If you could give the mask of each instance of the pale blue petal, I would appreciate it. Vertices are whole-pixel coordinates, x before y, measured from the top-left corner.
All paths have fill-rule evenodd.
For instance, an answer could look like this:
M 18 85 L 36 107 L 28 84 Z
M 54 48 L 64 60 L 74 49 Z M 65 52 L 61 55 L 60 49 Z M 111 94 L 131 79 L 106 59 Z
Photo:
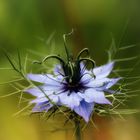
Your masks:
M 73 110 L 73 109 L 75 106 L 79 106 L 80 102 L 82 99 L 77 93 L 73 92 L 69 95 L 68 96 L 69 92 L 68 90 L 68 92 L 64 92 L 59 95 L 60 102 L 61 104 L 70 108 Z
M 63 83 L 61 86 L 57 86 L 47 85 L 40 86 L 41 89 L 46 92 L 51 91 L 58 92 L 63 90 Z
M 52 90 L 45 90 L 45 86 L 41 86 L 43 87 L 39 87 L 42 89 L 36 88 L 32 88 L 25 91 L 27 92 L 37 97 L 37 98 L 32 101 L 31 102 L 31 103 L 35 103 L 44 102 L 50 100 L 55 103 L 58 103 L 59 101 L 59 99 L 57 93 L 56 94 L 54 89 L 54 91 Z
M 82 72 L 85 70 L 85 65 L 82 61 L 80 64 L 81 73 Z
M 83 118 L 87 123 L 89 121 L 91 114 L 94 108 L 94 103 L 88 103 L 83 100 L 80 102 L 80 105 L 76 107 L 74 107 L 74 111 L 79 115 L 82 117 L 83 117 Z
M 31 89 L 26 89 L 25 92 L 30 93 L 31 95 L 41 98 L 39 97 L 44 97 L 45 96 L 43 92 L 38 88 L 29 88 Z
M 110 88 L 118 82 L 121 78 L 111 78 L 113 79 L 108 78 L 105 78 L 101 79 L 97 79 L 93 80 L 95 79 L 89 81 L 89 82 L 85 84 L 86 87 L 98 89 L 98 90 L 102 90 L 109 89 Z
M 40 112 L 45 111 L 46 112 L 51 108 L 54 106 L 48 102 L 44 102 L 42 103 L 37 103 L 32 110 L 32 112 Z
M 111 80 L 108 78 L 104 78 L 102 79 L 92 79 L 87 83 L 85 85 L 86 87 L 93 88 L 97 88 L 102 87 L 106 85 L 106 83 L 107 83 Z
M 57 75 L 64 75 L 64 72 L 61 65 L 55 65 L 54 70 L 54 74 Z
M 54 94 L 50 94 L 52 95 L 48 96 L 50 100 L 56 104 L 59 103 L 59 96 Z
M 47 97 L 39 97 L 41 98 L 38 97 L 30 102 L 31 103 L 41 103 L 46 101 L 50 101 L 55 103 L 55 104 L 59 103 L 59 100 L 58 95 L 54 95 L 52 94 Z
M 93 73 L 94 73 L 97 79 L 99 79 L 107 77 L 111 72 L 113 68 L 114 64 L 114 62 L 111 62 L 107 64 L 99 67 L 97 67 L 93 69 Z
M 112 94 L 117 93 L 119 92 L 114 90 L 108 89 L 104 89 L 104 93 L 105 92 Z
M 80 70 L 81 75 L 88 74 L 86 73 L 92 74 L 92 71 L 87 69 L 86 67 L 86 63 L 85 65 L 82 61 L 80 64 L 80 68 L 81 72 Z
M 114 78 L 110 79 L 107 79 L 109 80 L 105 82 L 103 86 L 99 87 L 97 87 L 94 89 L 101 91 L 107 91 L 108 90 L 109 91 L 109 87 L 110 88 L 116 84 L 121 78 Z M 110 92 L 110 93 L 114 93 L 112 92 Z
M 92 73 L 86 73 L 81 77 L 81 81 L 80 79 L 81 83 L 85 84 L 89 82 L 91 82 L 89 81 L 94 79 L 94 77 L 90 74 Z
M 82 97 L 86 102 L 90 103 L 94 102 L 100 104 L 111 104 L 111 102 L 107 99 L 105 97 L 104 92 L 98 91 L 94 90 L 96 89 L 88 88 L 90 89 L 85 90 L 85 93 L 80 93 L 79 91 L 78 95 Z
M 33 103 L 40 103 L 47 102 L 49 100 L 45 97 L 39 97 L 41 98 L 32 99 L 34 100 L 30 101 L 31 105 Z
M 123 78 L 113 78 L 111 79 L 110 80 L 107 85 L 106 88 L 107 89 L 108 89 L 114 85 L 121 79 Z
M 40 87 L 36 87 L 25 90 L 25 92 L 29 93 L 34 96 L 38 97 L 42 97 L 49 96 L 54 93 L 56 92 L 54 91 L 58 91 L 61 89 L 57 87 L 47 86 L 38 86 Z
M 45 75 L 41 74 L 28 74 L 27 76 L 30 80 L 42 83 L 45 83 L 46 85 L 55 86 L 61 86 L 61 82 L 65 81 L 64 80 L 63 77 L 58 76 L 58 78 L 56 75 L 56 77 L 50 74 L 43 74 Z
M 41 74 L 28 74 L 27 76 L 30 80 L 42 83 L 46 83 L 45 82 L 47 78 L 45 75 Z
M 32 103 L 40 103 L 48 101 L 54 102 L 55 104 L 59 103 L 59 100 L 58 95 L 54 95 L 52 94 L 47 97 L 49 98 L 45 97 L 39 97 L 41 98 L 38 97 L 35 99 L 29 102 Z
M 54 90 L 47 91 L 43 90 L 45 94 L 47 99 L 50 100 L 55 103 L 57 104 L 59 102 L 59 98 L 57 94 L 58 93 L 54 91 L 56 90 L 52 91 Z M 59 91 L 58 90 L 58 92 L 59 92 Z M 48 99 L 48 98 L 49 98 L 50 99 Z

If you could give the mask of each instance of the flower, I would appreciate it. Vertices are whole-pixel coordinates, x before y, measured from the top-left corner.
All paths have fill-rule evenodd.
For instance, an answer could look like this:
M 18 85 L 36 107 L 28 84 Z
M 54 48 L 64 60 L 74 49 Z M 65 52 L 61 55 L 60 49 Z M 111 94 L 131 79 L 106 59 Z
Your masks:
M 34 81 L 41 83 L 41 84 L 42 85 L 27 89 L 26 91 L 36 97 L 36 98 L 31 101 L 30 103 L 34 103 L 35 105 L 32 111 L 35 112 L 40 112 L 44 111 L 46 112 L 50 109 L 55 105 L 68 107 L 70 109 L 80 116 L 87 122 L 88 122 L 92 113 L 94 109 L 95 104 L 107 104 L 111 105 L 111 103 L 105 96 L 105 92 L 107 92 L 111 94 L 115 93 L 115 91 L 110 89 L 111 87 L 117 83 L 120 79 L 121 78 L 108 78 L 108 76 L 111 72 L 113 68 L 115 62 L 111 62 L 99 67 L 91 68 L 89 71 L 86 67 L 86 63 L 83 62 L 90 62 L 94 65 L 94 60 L 87 58 L 81 58 L 81 54 L 77 57 L 76 61 L 73 61 L 73 59 L 69 59 L 66 64 L 61 58 L 60 58 L 56 56 L 53 56 L 54 57 L 60 60 L 61 64 L 60 65 L 56 65 L 53 72 L 55 74 L 33 74 L 31 73 L 27 75 L 28 79 Z M 45 58 L 45 60 L 47 59 L 52 56 L 48 56 L 50 57 Z

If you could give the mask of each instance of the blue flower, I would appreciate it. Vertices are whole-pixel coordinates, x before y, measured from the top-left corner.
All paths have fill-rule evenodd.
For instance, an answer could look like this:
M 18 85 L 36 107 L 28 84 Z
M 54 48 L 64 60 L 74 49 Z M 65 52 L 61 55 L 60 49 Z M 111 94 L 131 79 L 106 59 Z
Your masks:
M 59 106 L 63 106 L 67 107 L 82 117 L 87 122 L 88 122 L 92 113 L 94 109 L 95 104 L 107 104 L 111 105 L 111 103 L 105 96 L 105 92 L 112 94 L 116 92 L 110 89 L 110 88 L 117 83 L 120 79 L 121 78 L 108 78 L 108 76 L 111 72 L 113 68 L 115 62 L 111 62 L 105 65 L 99 67 L 91 68 L 89 71 L 86 67 L 86 63 L 81 62 L 89 59 L 82 59 L 78 58 L 78 61 L 72 62 L 71 60 L 64 64 L 62 60 L 59 60 L 63 63 L 55 66 L 54 70 L 54 74 L 31 74 L 31 73 L 27 75 L 28 79 L 41 83 L 41 85 L 39 86 L 28 89 L 25 91 L 37 97 L 30 102 L 35 104 L 35 106 L 32 111 L 35 112 L 40 112 L 44 111 L 46 112 L 54 106 L 53 102 L 54 103 Z

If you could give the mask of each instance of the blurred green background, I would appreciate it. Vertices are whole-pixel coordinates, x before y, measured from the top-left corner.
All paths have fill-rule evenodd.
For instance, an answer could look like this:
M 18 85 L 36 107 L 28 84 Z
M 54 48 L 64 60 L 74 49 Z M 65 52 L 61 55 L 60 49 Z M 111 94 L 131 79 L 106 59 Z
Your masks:
M 19 50 L 24 60 L 27 53 L 30 59 L 42 59 L 44 56 L 53 52 L 59 54 L 64 55 L 63 39 L 62 37 L 64 33 L 69 33 L 73 27 L 75 30 L 74 34 L 68 38 L 68 47 L 75 54 L 84 47 L 88 47 L 90 50 L 92 58 L 96 61 L 97 65 L 100 65 L 106 63 L 108 59 L 107 51 L 109 50 L 111 43 L 116 45 L 117 49 L 125 46 L 134 45 L 134 47 L 116 52 L 113 59 L 128 58 L 140 55 L 140 4 L 140 0 L 64 0 L 0 0 L 0 47 L 3 48 L 15 59 L 17 55 L 17 47 Z M 72 130 L 58 131 L 49 133 L 46 129 L 53 127 L 52 125 L 56 123 L 58 119 L 52 120 L 51 125 L 41 121 L 37 118 L 34 118 L 27 116 L 16 118 L 11 116 L 20 109 L 18 105 L 20 95 L 16 94 L 17 95 L 10 96 L 6 98 L 0 98 L 0 140 L 69 140 L 74 139 L 73 132 Z M 98 130 L 91 126 L 86 129 L 83 136 L 85 140 L 139 140 L 140 138 L 139 132 L 140 128 L 140 124 L 139 113 L 135 115 L 129 115 L 125 117 L 126 121 L 119 120 L 113 121 L 103 118 L 98 117 L 96 118 L 99 129 Z M 140 81 L 139 83 L 140 69 L 139 58 L 133 60 L 117 62 L 116 67 L 119 74 L 123 77 L 130 73 L 130 76 L 135 76 L 136 78 L 126 82 L 135 82 L 128 87 L 133 91 L 140 89 Z M 16 78 L 16 73 L 9 69 L 10 65 L 0 49 L 0 96 L 6 95 L 14 91 L 10 84 L 1 84 Z M 140 109 L 140 92 L 138 91 L 131 94 L 137 94 L 137 96 L 129 99 L 122 108 Z M 133 68 L 131 72 L 128 69 Z M 32 62 L 30 62 L 30 66 Z

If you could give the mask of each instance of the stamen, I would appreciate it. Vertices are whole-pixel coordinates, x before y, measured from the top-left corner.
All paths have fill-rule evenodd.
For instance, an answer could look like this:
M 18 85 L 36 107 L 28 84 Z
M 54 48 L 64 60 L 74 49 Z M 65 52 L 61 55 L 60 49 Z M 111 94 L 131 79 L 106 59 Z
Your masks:
M 72 63 L 70 61 L 69 64 L 71 72 L 71 77 L 69 78 L 72 78 L 74 74 L 73 67 Z
M 79 58 L 79 63 L 81 63 L 83 61 L 87 61 L 91 62 L 91 63 L 94 69 L 95 65 L 96 67 L 95 61 L 89 58 L 81 58 L 80 60 Z
M 64 66 L 65 65 L 65 61 L 59 56 L 55 55 L 49 55 L 46 57 L 41 61 L 34 61 L 33 63 L 41 64 L 51 58 L 54 58 L 60 61 L 63 65 Z
M 76 60 L 79 60 L 82 54 L 83 55 L 85 52 L 88 56 L 89 54 L 89 49 L 88 48 L 84 48 L 84 49 L 80 51 L 76 58 L 78 59 Z
M 67 57 L 68 62 L 70 58 L 71 58 L 66 44 L 66 37 L 72 35 L 74 31 L 74 29 L 72 29 L 72 31 L 70 33 L 66 34 L 63 35 L 63 37 L 65 49 L 67 56 Z

